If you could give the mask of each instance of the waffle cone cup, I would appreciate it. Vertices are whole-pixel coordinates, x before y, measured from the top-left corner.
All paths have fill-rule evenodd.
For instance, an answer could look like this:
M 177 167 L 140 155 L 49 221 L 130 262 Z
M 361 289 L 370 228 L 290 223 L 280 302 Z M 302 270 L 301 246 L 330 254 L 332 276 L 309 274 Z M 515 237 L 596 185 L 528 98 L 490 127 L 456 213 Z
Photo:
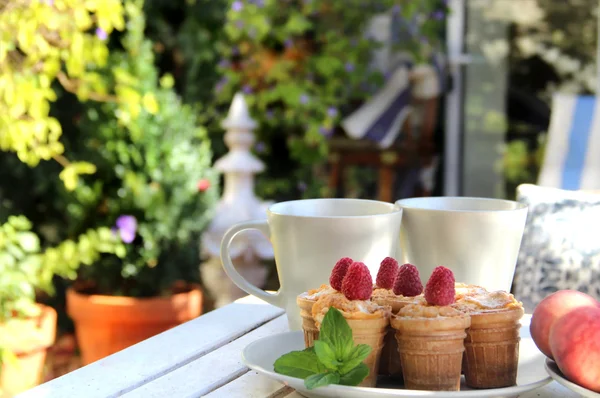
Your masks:
M 384 339 L 388 330 L 389 318 L 387 315 L 383 317 L 370 319 L 345 319 L 352 330 L 354 345 L 365 344 L 371 346 L 371 352 L 363 362 L 369 367 L 369 375 L 358 385 L 364 387 L 375 387 L 376 385 L 381 355 L 384 344 Z
M 464 340 L 466 336 L 466 330 L 470 324 L 469 314 L 452 317 L 428 318 L 393 317 L 391 323 L 396 332 L 395 335 L 402 367 L 405 388 L 416 390 L 447 391 L 458 391 L 460 387 L 461 367 L 464 350 Z
M 516 385 L 519 351 L 520 333 L 520 320 L 524 313 L 522 308 L 497 310 L 471 314 L 471 326 L 467 333 L 465 341 L 464 370 L 467 387 L 475 388 L 498 388 Z
M 304 334 L 305 348 L 311 347 L 314 345 L 314 341 L 318 339 L 319 335 L 319 330 L 316 325 L 314 319 L 312 315 L 312 307 L 316 301 L 307 299 L 302 297 L 297 297 L 297 304 L 300 309 L 300 315 L 302 319 L 302 327 Z
M 395 330 L 390 326 L 384 340 L 384 344 L 381 355 L 379 367 L 379 375 L 390 376 L 399 381 L 402 381 L 402 368 L 400 358 L 398 354 L 398 347 L 395 335 Z M 406 305 L 412 302 L 392 297 L 373 297 L 372 301 L 381 306 L 389 306 L 393 314 L 395 314 Z

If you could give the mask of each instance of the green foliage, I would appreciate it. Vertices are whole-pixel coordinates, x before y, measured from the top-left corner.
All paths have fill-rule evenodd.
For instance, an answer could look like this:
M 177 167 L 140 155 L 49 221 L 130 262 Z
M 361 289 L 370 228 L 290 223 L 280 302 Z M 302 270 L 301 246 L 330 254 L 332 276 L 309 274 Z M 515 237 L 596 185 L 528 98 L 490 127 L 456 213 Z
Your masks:
M 278 200 L 329 195 L 324 186 L 323 166 L 327 158 L 330 137 L 337 130 L 341 118 L 356 108 L 385 82 L 385 77 L 370 67 L 371 52 L 377 47 L 373 41 L 364 37 L 365 28 L 374 15 L 394 8 L 396 14 L 409 22 L 410 33 L 404 31 L 395 48 L 411 52 L 416 60 L 427 60 L 432 51 L 437 48 L 443 22 L 431 15 L 435 12 L 444 12 L 443 2 L 436 0 L 413 2 L 390 0 L 363 1 L 331 0 L 314 1 L 298 0 L 197 0 L 185 5 L 183 0 L 169 2 L 164 0 L 146 4 L 150 16 L 150 35 L 160 44 L 162 67 L 176 71 L 181 78 L 178 85 L 187 100 L 200 102 L 201 114 L 213 140 L 213 149 L 218 156 L 225 151 L 222 141 L 223 132 L 219 124 L 224 117 L 234 93 L 241 90 L 245 93 L 254 117 L 258 119 L 256 152 L 267 165 L 266 171 L 258 176 L 257 189 L 259 195 Z M 183 23 L 179 24 L 181 15 L 173 10 L 185 6 Z
M 58 98 L 56 106 L 52 108 L 53 116 L 64 126 L 61 141 L 71 160 L 65 161 L 62 168 L 52 163 L 41 163 L 34 169 L 25 168 L 7 153 L 0 157 L 2 173 L 0 215 L 26 213 L 34 222 L 33 231 L 42 238 L 43 261 L 35 263 L 44 283 L 38 287 L 50 288 L 53 275 L 77 280 L 97 293 L 139 296 L 152 296 L 164 294 L 175 280 L 197 281 L 198 254 L 197 237 L 210 218 L 210 210 L 216 200 L 217 179 L 211 168 L 211 150 L 206 131 L 200 126 L 192 108 L 182 103 L 173 90 L 173 77 L 167 74 L 159 78 L 154 62 L 152 43 L 144 38 L 145 23 L 140 1 L 125 1 L 123 5 L 127 28 L 123 35 L 109 37 L 111 51 L 102 64 L 93 65 L 95 76 L 106 87 L 113 87 L 115 95 L 107 101 L 86 101 L 79 95 L 75 96 L 65 87 L 57 87 Z M 130 239 L 125 239 L 116 224 L 125 215 L 134 217 L 137 223 Z M 11 189 L 10 184 L 27 181 L 27 192 Z M 6 256 L 10 249 L 0 246 L 0 256 Z M 57 0 L 53 3 L 57 8 L 61 3 Z M 16 265 L 22 267 L 23 258 Z
M 55 274 L 70 279 L 75 279 L 77 269 L 81 264 L 90 265 L 97 261 L 102 253 L 109 253 L 121 256 L 125 254 L 124 247 L 107 228 L 100 228 L 96 230 L 90 230 L 80 235 L 76 241 L 67 240 L 55 247 L 50 247 L 42 250 L 38 236 L 31 231 L 32 225 L 25 216 L 10 216 L 5 224 L 0 224 L 0 284 L 0 325 L 12 317 L 30 316 L 36 314 L 35 297 L 36 289 L 52 292 L 52 279 Z

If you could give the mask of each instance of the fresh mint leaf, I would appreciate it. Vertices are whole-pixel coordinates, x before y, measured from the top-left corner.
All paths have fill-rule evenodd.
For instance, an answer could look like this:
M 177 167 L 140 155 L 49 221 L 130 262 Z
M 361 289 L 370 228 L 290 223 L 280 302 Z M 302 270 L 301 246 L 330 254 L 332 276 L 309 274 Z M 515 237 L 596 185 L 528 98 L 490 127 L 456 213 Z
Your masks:
M 283 355 L 276 360 L 274 364 L 274 372 L 293 377 L 304 379 L 308 377 L 326 371 L 325 367 L 320 363 L 313 348 L 312 347 L 301 351 L 293 351 Z
M 315 352 L 318 359 L 327 369 L 335 371 L 337 370 L 340 363 L 337 359 L 335 353 L 329 344 L 323 341 L 315 340 L 314 345 Z
M 360 344 L 355 346 L 339 368 L 340 374 L 344 375 L 351 371 L 364 361 L 371 352 L 371 346 L 364 344 Z
M 306 388 L 310 390 L 321 387 L 331 384 L 338 384 L 340 380 L 340 374 L 333 372 L 328 372 L 326 373 L 321 373 L 312 375 L 305 379 L 304 383 Z
M 352 351 L 354 345 L 353 342 L 352 330 L 343 316 L 340 311 L 331 306 L 325 315 L 320 327 L 319 340 L 320 340 L 326 343 L 333 349 L 336 358 L 344 361 Z
M 356 386 L 362 382 L 369 374 L 369 369 L 367 365 L 361 362 L 360 364 L 347 373 L 340 377 L 339 384 L 343 385 L 352 386 Z

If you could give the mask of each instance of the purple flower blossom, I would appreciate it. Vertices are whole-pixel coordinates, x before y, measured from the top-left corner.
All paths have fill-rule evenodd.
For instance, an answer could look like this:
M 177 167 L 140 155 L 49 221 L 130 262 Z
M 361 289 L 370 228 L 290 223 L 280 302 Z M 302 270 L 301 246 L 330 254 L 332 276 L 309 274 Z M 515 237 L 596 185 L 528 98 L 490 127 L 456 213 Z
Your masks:
M 264 0 L 250 0 L 250 3 L 252 3 L 256 5 L 257 6 L 262 8 L 264 5 Z
M 228 68 L 230 65 L 230 61 L 227 59 L 221 59 L 218 64 L 219 67 L 224 68 Z
M 257 142 L 255 145 L 254 150 L 258 153 L 260 154 L 265 152 L 266 150 L 266 146 L 264 142 Z
M 310 100 L 309 96 L 306 94 L 302 94 L 300 97 L 300 103 L 303 104 L 307 104 Z
M 324 136 L 327 137 L 331 136 L 333 132 L 333 130 L 329 127 L 322 126 L 320 127 L 319 128 L 319 133 Z
M 137 225 L 137 221 L 135 217 L 130 215 L 122 215 L 117 218 L 115 227 L 112 229 L 114 233 L 118 233 L 121 239 L 125 243 L 132 243 L 136 237 Z
M 98 27 L 95 32 L 96 36 L 101 40 L 103 41 L 107 39 L 108 36 L 106 30 L 105 32 L 102 28 Z
M 445 15 L 445 12 L 442 10 L 437 10 L 432 13 L 432 18 L 439 21 L 444 19 Z
M 253 91 L 251 86 L 249 85 L 244 85 L 242 89 L 243 93 L 247 94 L 251 94 Z
M 333 107 L 329 107 L 327 113 L 329 117 L 336 117 L 338 115 L 338 111 L 337 108 Z
M 288 49 L 292 47 L 294 43 L 292 39 L 289 38 L 285 40 L 284 44 L 285 48 L 289 48 Z
M 307 184 L 303 181 L 299 181 L 297 185 L 297 189 L 302 192 L 305 192 L 307 188 Z
M 347 62 L 345 65 L 345 70 L 348 72 L 352 72 L 355 68 L 354 64 L 350 62 Z
M 242 10 L 243 8 L 243 2 L 239 0 L 235 1 L 234 1 L 231 7 L 231 8 L 234 12 L 238 12 Z
M 217 93 L 221 92 L 226 84 L 227 84 L 228 80 L 226 77 L 224 77 L 216 84 L 214 89 L 216 93 Z

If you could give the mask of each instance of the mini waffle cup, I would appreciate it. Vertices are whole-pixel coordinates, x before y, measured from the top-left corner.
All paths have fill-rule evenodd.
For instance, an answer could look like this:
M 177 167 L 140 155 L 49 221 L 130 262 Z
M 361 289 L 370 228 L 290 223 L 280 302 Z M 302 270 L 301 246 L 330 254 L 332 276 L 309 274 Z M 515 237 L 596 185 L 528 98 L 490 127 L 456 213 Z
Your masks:
M 305 348 L 311 347 L 314 345 L 314 341 L 318 339 L 319 335 L 319 330 L 316 325 L 314 319 L 312 315 L 312 307 L 316 301 L 304 298 L 299 296 L 296 301 L 300 309 L 300 315 L 302 319 L 302 327 L 304 334 Z
M 391 321 L 392 326 L 396 331 L 396 338 L 402 367 L 405 389 L 443 391 L 458 391 L 460 387 L 461 369 L 466 331 L 470 324 L 470 318 L 468 314 L 454 317 L 428 318 L 393 317 Z
M 467 386 L 474 388 L 499 388 L 512 386 L 516 384 L 518 364 L 520 335 L 519 331 L 521 326 L 519 322 L 524 313 L 523 308 L 515 308 L 474 313 L 471 314 L 471 326 L 467 332 L 467 336 L 465 340 L 464 371 Z
M 390 376 L 399 381 L 402 381 L 402 370 L 400 358 L 398 351 L 398 347 L 395 335 L 395 330 L 389 326 L 384 342 L 384 346 L 382 350 L 379 368 L 379 375 Z M 408 298 L 412 301 L 408 301 L 391 297 L 381 297 L 373 296 L 372 301 L 381 306 L 390 306 L 393 314 L 395 314 L 406 305 L 412 303 L 413 298 Z
M 376 386 L 381 354 L 384 343 L 384 338 L 387 332 L 389 323 L 389 317 L 387 314 L 381 318 L 365 319 L 346 319 L 352 331 L 354 343 L 355 345 L 362 344 L 366 344 L 371 347 L 371 351 L 367 358 L 363 361 L 369 369 L 369 375 L 358 385 L 364 387 L 374 387 Z

